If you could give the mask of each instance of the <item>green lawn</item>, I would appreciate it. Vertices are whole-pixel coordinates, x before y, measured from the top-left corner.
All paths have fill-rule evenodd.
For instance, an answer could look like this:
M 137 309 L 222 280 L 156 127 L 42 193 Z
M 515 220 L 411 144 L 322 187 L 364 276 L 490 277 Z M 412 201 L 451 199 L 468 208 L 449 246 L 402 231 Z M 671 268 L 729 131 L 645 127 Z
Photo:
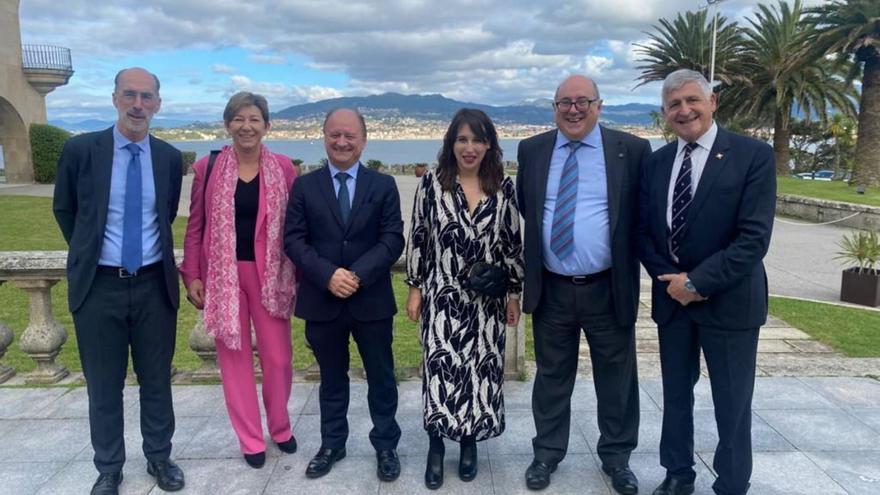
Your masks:
M 0 196 L 0 251 L 21 250 L 65 250 L 66 245 L 54 220 L 51 210 L 51 198 Z M 26 293 L 5 282 L 0 287 L 0 320 L 14 331 L 15 339 L 1 361 L 21 372 L 33 370 L 34 362 L 18 349 L 18 340 L 27 324 L 29 306 Z M 408 290 L 401 274 L 394 274 L 394 290 L 400 312 L 395 316 L 395 331 L 394 350 L 396 366 L 400 368 L 410 368 L 419 366 L 421 355 L 416 324 L 407 319 L 403 310 Z M 80 370 L 80 366 L 72 317 L 67 310 L 67 282 L 62 281 L 52 289 L 53 315 L 68 330 L 68 340 L 57 360 L 72 370 Z M 178 318 L 178 332 L 174 366 L 180 370 L 192 370 L 199 366 L 201 360 L 190 350 L 188 342 L 190 332 L 197 320 L 198 312 L 185 301 L 183 287 L 181 283 L 181 308 Z M 304 326 L 303 321 L 293 318 L 294 365 L 296 369 L 304 369 L 314 363 L 314 357 L 304 344 Z M 175 247 L 181 248 L 187 218 L 180 218 L 174 224 Z M 361 360 L 353 343 L 351 344 L 352 367 L 361 367 Z
M 822 342 L 851 357 L 880 357 L 880 312 L 798 300 L 779 297 L 770 297 L 770 313 Z
M 797 179 L 790 177 L 778 177 L 778 185 L 777 190 L 779 194 L 789 194 L 829 200 L 854 203 L 880 207 L 880 188 L 869 188 L 861 195 L 856 193 L 856 188 L 842 181 L 820 181 Z

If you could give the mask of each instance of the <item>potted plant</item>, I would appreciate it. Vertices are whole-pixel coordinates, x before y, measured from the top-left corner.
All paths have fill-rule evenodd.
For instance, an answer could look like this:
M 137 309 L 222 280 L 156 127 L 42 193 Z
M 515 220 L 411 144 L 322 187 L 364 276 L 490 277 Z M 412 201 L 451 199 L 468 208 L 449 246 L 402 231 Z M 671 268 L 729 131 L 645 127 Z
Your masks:
M 869 230 L 859 230 L 845 236 L 838 245 L 841 249 L 835 259 L 842 259 L 848 267 L 842 273 L 841 293 L 840 300 L 847 302 L 875 307 L 880 306 L 880 271 L 876 267 L 880 261 L 880 235 L 877 231 Z

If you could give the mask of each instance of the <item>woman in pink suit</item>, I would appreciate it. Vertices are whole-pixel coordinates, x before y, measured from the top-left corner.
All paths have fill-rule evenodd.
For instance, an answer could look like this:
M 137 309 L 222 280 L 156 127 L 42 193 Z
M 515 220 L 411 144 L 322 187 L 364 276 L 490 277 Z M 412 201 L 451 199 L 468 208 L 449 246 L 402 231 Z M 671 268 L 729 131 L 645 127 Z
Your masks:
M 190 212 L 184 244 L 184 257 L 181 270 L 189 301 L 197 308 L 202 309 L 207 333 L 215 338 L 227 410 L 246 462 L 253 468 L 264 466 L 266 445 L 263 434 L 254 373 L 250 329 L 253 324 L 263 376 L 262 392 L 270 436 L 282 451 L 292 454 L 297 449 L 287 409 L 292 383 L 292 360 L 290 318 L 295 301 L 295 268 L 283 252 L 282 244 L 287 200 L 296 173 L 288 157 L 270 152 L 261 142 L 270 127 L 268 106 L 265 97 L 247 92 L 240 92 L 231 97 L 224 111 L 224 122 L 233 144 L 224 147 L 210 168 L 208 156 L 195 163 Z

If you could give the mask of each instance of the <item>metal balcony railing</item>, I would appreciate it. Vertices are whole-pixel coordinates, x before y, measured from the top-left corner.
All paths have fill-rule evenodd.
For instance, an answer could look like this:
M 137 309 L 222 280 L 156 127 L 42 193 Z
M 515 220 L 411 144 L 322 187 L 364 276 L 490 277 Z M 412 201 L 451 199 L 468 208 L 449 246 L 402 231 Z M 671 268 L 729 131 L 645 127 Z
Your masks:
M 72 72 L 73 68 L 72 66 L 71 53 L 69 48 L 51 45 L 33 44 L 22 45 L 22 62 L 23 69 L 46 69 Z

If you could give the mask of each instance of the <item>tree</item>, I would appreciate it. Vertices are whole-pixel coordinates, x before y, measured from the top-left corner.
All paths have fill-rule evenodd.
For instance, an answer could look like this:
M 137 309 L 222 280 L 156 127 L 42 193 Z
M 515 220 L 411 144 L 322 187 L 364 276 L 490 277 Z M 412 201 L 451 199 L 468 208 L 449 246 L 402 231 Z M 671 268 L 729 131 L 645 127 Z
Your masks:
M 853 183 L 880 187 L 880 116 L 880 3 L 876 0 L 837 0 L 811 9 L 811 22 L 817 27 L 811 48 L 821 54 L 835 54 L 839 60 L 854 60 L 849 79 L 856 79 L 861 72 L 862 82 L 858 116 L 858 129 Z
M 367 167 L 373 170 L 380 171 L 383 167 L 383 163 L 381 160 L 375 159 L 369 159 L 366 163 Z
M 686 68 L 698 71 L 709 79 L 711 57 L 712 19 L 707 19 L 706 10 L 678 14 L 674 20 L 660 19 L 657 25 L 652 26 L 653 31 L 644 33 L 651 39 L 648 43 L 635 45 L 642 64 L 636 67 L 641 71 L 637 87 L 653 81 L 662 81 L 668 75 L 678 69 Z M 723 94 L 725 89 L 742 84 L 748 80 L 748 72 L 742 65 L 743 40 L 741 28 L 734 22 L 728 22 L 725 17 L 719 15 L 717 28 L 715 77 L 721 84 L 719 89 Z M 727 97 L 719 99 L 718 118 L 725 122 L 738 105 L 733 99 Z
M 790 6 L 787 2 L 780 0 L 777 6 L 771 7 L 760 3 L 754 18 L 749 19 L 750 27 L 745 29 L 745 48 L 741 62 L 748 68 L 749 82 L 736 88 L 740 95 L 737 99 L 743 103 L 735 110 L 739 114 L 749 116 L 756 122 L 773 122 L 773 145 L 778 175 L 788 175 L 790 171 L 791 114 L 795 106 L 809 120 L 814 113 L 823 123 L 827 121 L 829 108 L 835 108 L 846 114 L 855 115 L 854 99 L 856 94 L 852 85 L 845 82 L 842 74 L 820 55 L 803 49 L 812 33 L 812 26 L 807 21 L 801 1 L 797 0 Z

